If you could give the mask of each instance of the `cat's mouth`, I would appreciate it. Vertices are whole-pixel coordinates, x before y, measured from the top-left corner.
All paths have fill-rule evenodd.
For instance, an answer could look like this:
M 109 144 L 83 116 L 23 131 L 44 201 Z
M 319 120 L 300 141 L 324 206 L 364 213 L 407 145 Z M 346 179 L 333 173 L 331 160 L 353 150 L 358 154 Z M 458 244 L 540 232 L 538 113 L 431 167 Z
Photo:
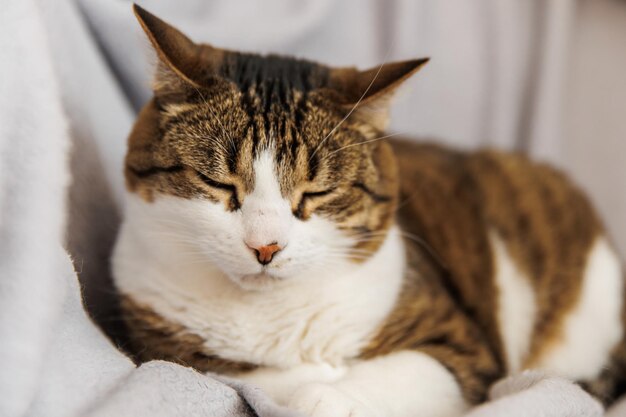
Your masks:
M 253 274 L 247 274 L 242 276 L 239 281 L 241 286 L 246 289 L 261 289 L 265 287 L 273 285 L 279 282 L 283 281 L 283 278 L 273 275 L 264 269 L 263 271 Z

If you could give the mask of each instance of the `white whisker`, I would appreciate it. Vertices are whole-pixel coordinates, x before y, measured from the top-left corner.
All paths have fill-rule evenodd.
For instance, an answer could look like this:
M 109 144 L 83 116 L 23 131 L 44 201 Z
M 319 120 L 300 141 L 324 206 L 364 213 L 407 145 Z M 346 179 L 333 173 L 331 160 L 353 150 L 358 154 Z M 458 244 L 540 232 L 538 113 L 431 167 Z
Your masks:
M 206 99 L 202 94 L 199 89 L 194 86 L 193 87 L 203 101 L 207 108 L 211 113 L 214 119 L 216 120 L 224 134 L 230 142 L 233 152 L 236 148 L 233 137 L 232 138 L 232 133 L 227 130 L 224 126 L 219 117 L 216 113 L 215 110 L 211 107 Z
M 400 135 L 406 134 L 406 132 L 398 132 L 400 133 L 396 133 L 390 134 L 372 139 L 361 142 L 350 144 L 342 147 L 329 153 L 326 157 L 327 158 L 336 153 L 343 150 L 348 148 L 378 141 L 384 139 Z
M 309 162 L 313 158 L 318 151 L 328 138 L 344 123 L 357 108 L 365 97 L 373 85 L 382 70 L 382 69 L 386 62 L 386 58 L 378 69 L 376 73 L 366 89 L 352 108 L 340 122 L 326 135 L 315 149 L 309 158 Z

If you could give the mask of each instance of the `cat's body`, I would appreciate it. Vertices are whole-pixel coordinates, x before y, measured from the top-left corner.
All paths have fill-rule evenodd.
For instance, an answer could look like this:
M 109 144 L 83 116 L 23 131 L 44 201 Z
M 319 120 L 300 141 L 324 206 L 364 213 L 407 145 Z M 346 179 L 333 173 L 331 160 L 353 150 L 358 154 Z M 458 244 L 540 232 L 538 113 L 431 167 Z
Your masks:
M 623 271 L 587 199 L 558 172 L 518 156 L 494 152 L 467 154 L 425 144 L 381 141 L 382 103 L 392 88 L 423 64 L 422 60 L 390 65 L 371 71 L 335 70 L 302 61 L 241 55 L 197 46 L 141 9 L 137 12 L 163 63 L 154 99 L 144 108 L 130 140 L 126 171 L 130 195 L 114 258 L 114 273 L 135 347 L 141 358 L 167 358 L 207 371 L 222 372 L 258 383 L 280 402 L 314 416 L 453 416 L 484 399 L 489 385 L 501 376 L 538 367 L 578 381 L 607 402 L 614 398 L 626 368 Z

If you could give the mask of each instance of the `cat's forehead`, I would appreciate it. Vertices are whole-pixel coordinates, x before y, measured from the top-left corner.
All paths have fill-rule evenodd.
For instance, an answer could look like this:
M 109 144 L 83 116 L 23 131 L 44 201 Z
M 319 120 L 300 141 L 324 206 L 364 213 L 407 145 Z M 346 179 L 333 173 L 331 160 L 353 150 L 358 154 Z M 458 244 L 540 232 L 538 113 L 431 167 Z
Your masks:
M 218 72 L 221 76 L 236 84 L 241 91 L 255 90 L 259 94 L 265 95 L 267 99 L 280 99 L 291 91 L 296 91 L 300 93 L 306 93 L 327 86 L 329 81 L 329 68 L 322 64 L 302 59 L 277 55 L 262 55 L 236 52 L 228 52 L 223 55 Z
M 214 64 L 218 67 L 216 74 L 218 80 L 202 91 L 192 90 L 185 103 L 165 104 L 167 120 L 164 125 L 181 129 L 202 128 L 220 133 L 224 140 L 230 140 L 230 136 L 251 136 L 262 146 L 267 146 L 270 142 L 281 147 L 287 142 L 293 145 L 291 139 L 296 137 L 315 138 L 321 134 L 318 130 L 331 129 L 340 118 L 336 110 L 319 90 L 328 85 L 330 68 L 311 61 L 276 55 L 267 56 L 229 51 L 225 51 Z

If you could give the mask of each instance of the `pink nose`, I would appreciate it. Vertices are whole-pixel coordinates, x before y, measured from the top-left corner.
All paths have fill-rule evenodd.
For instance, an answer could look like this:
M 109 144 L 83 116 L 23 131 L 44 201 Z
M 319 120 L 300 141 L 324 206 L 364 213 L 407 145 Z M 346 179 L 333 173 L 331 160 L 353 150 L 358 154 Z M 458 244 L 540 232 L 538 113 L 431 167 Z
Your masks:
M 269 264 L 272 260 L 274 255 L 282 249 L 276 242 L 266 245 L 254 247 L 249 245 L 246 245 L 255 252 L 258 262 L 264 265 Z

